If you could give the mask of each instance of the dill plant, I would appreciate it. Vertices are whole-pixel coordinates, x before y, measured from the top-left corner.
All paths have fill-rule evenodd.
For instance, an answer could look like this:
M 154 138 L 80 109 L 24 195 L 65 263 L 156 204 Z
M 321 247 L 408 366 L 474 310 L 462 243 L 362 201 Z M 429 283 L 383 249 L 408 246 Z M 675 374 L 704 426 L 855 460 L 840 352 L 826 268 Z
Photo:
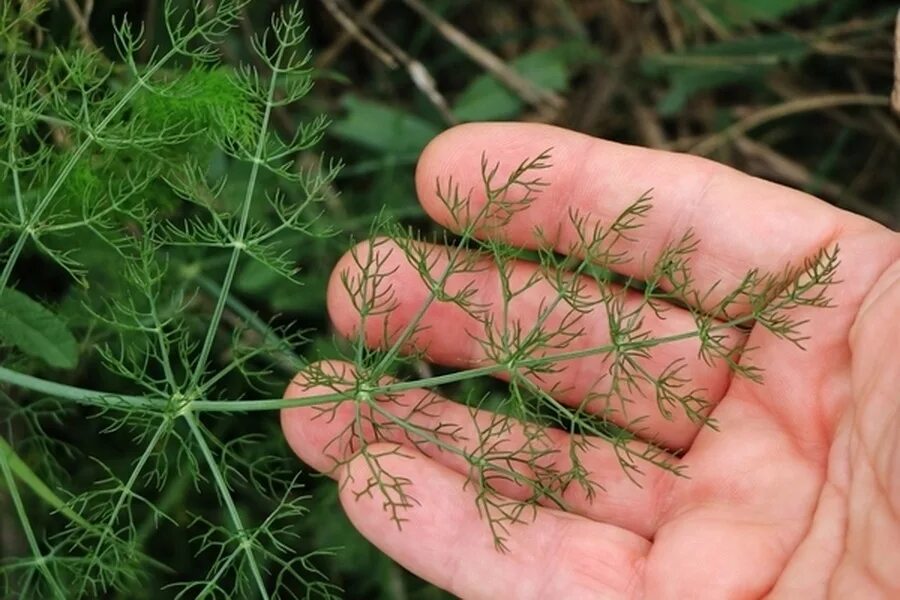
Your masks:
M 168 566 L 144 550 L 160 521 L 177 522 L 165 512 L 167 493 L 186 486 L 218 497 L 221 514 L 197 513 L 181 524 L 199 561 L 209 567 L 206 576 L 195 581 L 171 577 L 170 593 L 181 597 L 297 595 L 328 596 L 333 592 L 310 557 L 289 552 L 294 522 L 305 513 L 304 498 L 292 474 L 252 446 L 258 435 L 227 438 L 228 424 L 200 418 L 192 403 L 266 378 L 265 355 L 298 342 L 299 334 L 251 345 L 241 328 L 225 328 L 224 318 L 241 258 L 257 261 L 291 281 L 299 281 L 284 243 L 326 232 L 315 223 L 323 190 L 333 179 L 338 163 L 323 160 L 308 170 L 295 170 L 292 160 L 320 140 L 326 121 L 317 117 L 299 127 L 293 139 L 281 139 L 271 131 L 272 110 L 301 100 L 312 85 L 301 13 L 296 7 L 285 9 L 252 44 L 263 69 L 223 67 L 217 48 L 236 24 L 245 3 L 228 1 L 215 4 L 199 2 L 183 13 L 171 2 L 164 7 L 169 46 L 151 51 L 146 62 L 137 61 L 144 31 L 125 18 L 114 26 L 119 61 L 114 64 L 97 51 L 61 47 L 40 58 L 29 52 L 25 38 L 43 9 L 36 3 L 3 9 L 4 40 L 2 114 L 4 204 L 0 224 L 3 246 L 0 284 L 7 323 L 3 381 L 35 389 L 36 397 L 7 396 L 4 478 L 29 544 L 29 554 L 3 563 L 6 588 L 23 597 L 95 597 L 112 592 L 134 593 L 148 569 L 168 574 Z M 131 454 L 124 464 L 111 457 L 79 456 L 83 468 L 95 472 L 96 479 L 87 489 L 71 488 L 53 457 L 78 452 L 44 434 L 46 418 L 95 428 L 98 435 L 126 432 Z M 16 289 L 28 279 L 16 266 L 31 252 L 56 265 L 83 291 L 73 294 L 68 318 L 83 342 L 76 348 L 61 318 Z M 105 366 L 109 389 L 93 392 L 44 383 L 23 374 L 44 360 L 57 369 L 75 368 L 79 353 Z M 240 511 L 234 497 L 256 492 L 270 513 L 252 523 Z M 40 497 L 43 512 L 60 511 L 37 531 L 31 524 L 39 515 L 22 501 L 22 481 Z M 207 306 L 201 311 L 197 288 L 211 270 L 222 275 Z M 210 167 L 216 158 L 244 171 L 239 183 Z M 19 456 L 25 452 L 42 467 L 33 471 Z M 70 400 L 94 410 L 71 409 Z M 288 187 L 296 202 L 285 199 Z
M 3 559 L 5 592 L 23 597 L 131 597 L 147 582 L 166 582 L 165 593 L 178 597 L 332 597 L 342 592 L 323 575 L 330 548 L 304 549 L 297 524 L 311 516 L 296 466 L 274 444 L 274 410 L 304 409 L 327 423 L 350 416 L 325 447 L 333 469 L 362 456 L 370 470 L 366 478 L 341 482 L 356 494 L 376 496 L 399 527 L 416 504 L 409 481 L 385 468 L 381 441 L 402 442 L 389 453 L 402 456 L 404 446 L 449 455 L 466 466 L 487 535 L 502 552 L 511 527 L 526 523 L 539 504 L 566 509 L 566 493 L 603 494 L 581 457 L 593 446 L 608 444 L 637 485 L 645 469 L 665 469 L 687 477 L 629 409 L 635 394 L 651 394 L 661 415 L 715 427 L 703 390 L 693 388 L 681 356 L 655 372 L 646 365 L 658 349 L 691 339 L 704 361 L 727 363 L 739 377 L 762 378 L 735 331 L 761 325 L 787 342 L 802 345 L 805 333 L 791 311 L 802 306 L 826 307 L 838 260 L 833 248 L 774 275 L 751 270 L 732 291 L 696 289 L 689 262 L 698 242 L 689 232 L 665 250 L 642 281 L 620 277 L 614 267 L 640 258 L 621 249 L 653 206 L 649 191 L 608 224 L 573 211 L 566 216 L 577 235 L 563 253 L 548 242 L 529 252 L 503 242 L 499 232 L 515 216 L 526 211 L 546 186 L 541 174 L 552 167 L 552 150 L 524 160 L 507 174 L 487 156 L 482 159 L 483 207 L 473 214 L 468 194 L 453 181 L 437 181 L 437 194 L 455 222 L 440 246 L 384 216 L 371 225 L 375 242 L 355 248 L 337 280 L 360 318 L 353 337 L 338 344 L 341 361 L 319 361 L 299 326 L 274 327 L 243 302 L 234 285 L 241 266 L 253 260 L 303 290 L 291 248 L 332 233 L 318 218 L 340 164 L 324 159 L 302 170 L 294 159 L 316 145 L 327 123 L 313 117 L 286 140 L 272 128 L 273 110 L 302 101 L 312 82 L 300 10 L 286 8 L 252 44 L 263 69 L 223 65 L 218 47 L 240 18 L 241 0 L 199 2 L 185 13 L 166 2 L 167 46 L 151 50 L 141 62 L 142 29 L 126 19 L 115 24 L 117 61 L 83 48 L 59 48 L 39 57 L 25 39 L 44 8 L 38 3 L 2 8 L 3 76 L 0 100 L 0 222 L 2 330 L 4 427 L 0 450 L 3 486 L 26 542 L 21 555 Z M 439 305 L 465 315 L 481 361 L 439 374 L 427 363 L 429 349 L 419 344 L 427 313 Z M 73 290 L 55 307 L 30 290 L 24 262 L 34 257 L 66 274 Z M 415 270 L 428 294 L 402 328 L 391 324 L 398 292 L 390 281 L 399 264 Z M 203 573 L 172 573 L 157 537 L 161 530 L 190 538 L 189 549 Z M 105 454 L 86 456 L 57 432 L 66 427 L 86 428 L 116 444 Z M 587 361 L 597 373 L 596 384 L 573 403 L 561 376 L 575 361 Z M 693 326 L 664 337 L 651 335 L 646 320 L 664 318 L 671 304 L 690 309 Z M 286 373 L 297 373 L 303 396 L 283 399 L 271 394 Z M 480 302 L 480 275 L 491 267 L 499 277 L 495 303 Z M 605 314 L 610 339 L 591 345 L 588 314 Z M 548 299 L 520 319 L 519 298 L 536 288 Z M 233 426 L 251 417 L 266 425 L 251 435 Z M 74 463 L 92 475 L 88 486 L 68 474 Z M 553 431 L 568 431 L 571 446 L 558 448 Z M 456 411 L 440 411 L 447 393 L 456 396 Z M 203 496 L 215 496 L 216 511 L 205 508 Z M 526 278 L 516 269 L 531 264 Z

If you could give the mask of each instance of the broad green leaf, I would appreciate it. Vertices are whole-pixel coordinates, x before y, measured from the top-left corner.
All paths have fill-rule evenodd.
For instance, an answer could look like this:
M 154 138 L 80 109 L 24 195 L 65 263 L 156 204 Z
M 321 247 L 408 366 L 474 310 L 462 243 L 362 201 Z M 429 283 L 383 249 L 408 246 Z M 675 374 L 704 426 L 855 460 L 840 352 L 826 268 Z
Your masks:
M 766 22 L 773 21 L 798 9 L 820 3 L 822 0 L 701 0 L 702 4 L 717 18 L 725 25 L 737 26 L 753 22 Z
M 808 54 L 808 46 L 800 39 L 792 35 L 779 33 L 714 43 L 681 52 L 651 56 L 642 61 L 642 67 L 647 74 L 667 77 L 670 82 L 669 91 L 659 104 L 658 109 L 663 115 L 669 115 L 681 110 L 686 102 L 697 92 L 737 83 L 754 83 L 762 78 L 772 69 L 782 64 L 796 62 Z
M 440 132 L 440 128 L 431 122 L 393 107 L 362 99 L 352 95 L 344 97 L 343 105 L 347 110 L 347 116 L 333 124 L 329 131 L 335 135 L 385 153 L 399 154 L 420 151 L 434 137 Z
M 78 354 L 76 341 L 64 322 L 55 314 L 26 295 L 14 289 L 7 288 L 0 293 L 0 339 L 16 347 L 26 354 L 42 359 L 51 366 L 67 369 L 73 368 L 77 363 Z
M 458 97 L 453 109 L 454 114 L 462 121 L 494 120 L 515 117 L 523 107 L 522 100 L 490 75 L 485 74 L 475 79 Z M 539 50 L 525 54 L 511 62 L 511 66 L 520 74 L 542 88 L 557 91 L 565 89 L 569 77 L 564 53 L 558 48 Z

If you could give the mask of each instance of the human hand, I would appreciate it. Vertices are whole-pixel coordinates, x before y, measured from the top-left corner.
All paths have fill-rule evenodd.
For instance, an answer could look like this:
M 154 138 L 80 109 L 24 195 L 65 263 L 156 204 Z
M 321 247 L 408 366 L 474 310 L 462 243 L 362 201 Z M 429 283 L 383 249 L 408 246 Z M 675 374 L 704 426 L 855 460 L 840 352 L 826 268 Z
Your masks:
M 399 529 L 377 495 L 357 495 L 350 484 L 341 487 L 341 501 L 353 524 L 378 547 L 414 573 L 464 598 L 747 598 L 767 595 L 794 598 L 900 597 L 900 372 L 894 352 L 900 337 L 900 236 L 866 219 L 843 212 L 805 194 L 745 175 L 705 159 L 615 144 L 549 126 L 517 124 L 463 125 L 441 135 L 424 150 L 417 171 L 418 194 L 426 213 L 450 229 L 455 222 L 435 196 L 434 180 L 452 175 L 462 189 L 473 188 L 472 206 L 481 202 L 477 148 L 505 169 L 552 146 L 554 166 L 543 176 L 550 184 L 529 209 L 514 216 L 496 235 L 520 246 L 535 247 L 535 226 L 542 225 L 565 250 L 567 208 L 572 207 L 609 221 L 650 187 L 655 189 L 653 209 L 626 247 L 652 262 L 667 244 L 692 227 L 700 241 L 691 263 L 698 288 L 733 288 L 749 267 L 776 272 L 837 243 L 842 261 L 831 293 L 835 308 L 798 308 L 808 339 L 805 353 L 758 325 L 747 333 L 754 364 L 764 371 L 762 384 L 736 377 L 721 361 L 708 364 L 696 357 L 685 368 L 696 386 L 706 388 L 719 431 L 705 428 L 682 415 L 663 419 L 653 398 L 636 396 L 633 415 L 643 416 L 641 435 L 686 452 L 671 459 L 686 467 L 687 479 L 661 469 L 645 469 L 637 486 L 626 476 L 609 446 L 593 445 L 581 459 L 604 488 L 591 498 L 575 489 L 564 496 L 570 512 L 539 507 L 532 523 L 510 527 L 506 553 L 497 552 L 475 505 L 473 486 L 466 486 L 467 466 L 453 455 L 412 446 L 403 438 L 373 442 L 393 476 L 409 478 L 409 494 L 419 504 L 405 512 Z M 342 481 L 368 481 L 370 467 L 363 456 L 341 461 L 351 450 L 327 444 L 353 419 L 354 405 L 348 402 L 326 415 L 313 407 L 284 409 L 281 422 L 290 445 L 307 464 Z M 435 304 L 427 309 L 416 343 L 434 363 L 470 368 L 484 359 L 466 335 L 466 316 Z M 368 323 L 364 334 L 371 345 L 413 317 L 426 294 L 418 273 L 396 252 L 389 267 L 398 305 L 386 316 L 392 327 Z M 338 332 L 354 336 L 360 322 L 337 275 L 355 267 L 348 254 L 337 266 L 329 290 L 329 310 Z M 565 369 L 567 403 L 578 404 L 577 391 L 589 389 L 597 377 L 588 360 Z M 485 418 L 444 400 L 432 407 L 433 418 L 459 422 Z M 285 394 L 292 398 L 323 392 L 299 374 Z M 641 279 L 643 261 L 633 261 L 614 267 L 625 275 Z M 674 330 L 690 316 L 682 309 L 673 309 L 663 326 Z M 491 271 L 483 271 L 480 302 L 491 304 Z M 606 315 L 586 316 L 596 337 L 605 335 Z M 564 455 L 570 438 L 560 430 L 551 437 Z M 536 310 L 541 298 L 531 297 L 517 304 L 525 313 Z M 352 374 L 349 364 L 329 363 L 322 369 Z

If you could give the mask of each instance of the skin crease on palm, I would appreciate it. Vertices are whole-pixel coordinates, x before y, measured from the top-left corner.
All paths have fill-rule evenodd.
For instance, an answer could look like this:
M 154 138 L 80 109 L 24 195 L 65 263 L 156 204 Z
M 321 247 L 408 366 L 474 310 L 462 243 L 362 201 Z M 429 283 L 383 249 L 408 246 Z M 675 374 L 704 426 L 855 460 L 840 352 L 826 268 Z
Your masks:
M 463 598 L 900 598 L 900 367 L 895 349 L 900 339 L 900 235 L 869 220 L 840 210 L 803 193 L 755 178 L 705 159 L 617 144 L 549 126 L 532 124 L 475 124 L 456 127 L 436 138 L 422 153 L 416 173 L 419 198 L 428 215 L 449 228 L 452 220 L 435 195 L 435 180 L 453 176 L 462 189 L 474 189 L 470 202 L 478 208 L 481 152 L 501 165 L 500 176 L 524 159 L 552 147 L 552 167 L 540 175 L 550 184 L 530 208 L 516 215 L 497 235 L 521 246 L 534 246 L 534 226 L 557 232 L 559 249 L 566 248 L 566 229 L 561 218 L 573 207 L 607 223 L 644 192 L 653 187 L 653 207 L 628 250 L 647 259 L 615 267 L 637 278 L 667 243 L 692 227 L 701 243 L 691 261 L 700 289 L 720 280 L 733 285 L 751 265 L 775 272 L 836 244 L 840 247 L 839 283 L 829 289 L 835 308 L 800 308 L 793 315 L 807 320 L 805 352 L 757 326 L 748 335 L 754 363 L 765 371 L 763 384 L 732 377 L 723 365 L 688 364 L 689 375 L 710 394 L 720 431 L 697 427 L 684 418 L 653 418 L 655 403 L 643 405 L 654 436 L 686 451 L 679 459 L 689 477 L 675 477 L 662 470 L 644 469 L 640 488 L 629 481 L 601 443 L 582 459 L 604 488 L 590 501 L 576 491 L 566 495 L 570 513 L 541 507 L 532 523 L 512 526 L 506 553 L 497 552 L 465 479 L 465 466 L 440 451 L 428 456 L 411 448 L 384 461 L 393 474 L 411 479 L 410 493 L 420 504 L 405 512 L 402 530 L 392 522 L 377 496 L 356 498 L 350 486 L 341 487 L 342 506 L 361 533 L 410 571 Z M 365 482 L 368 467 L 358 458 L 333 471 L 334 446 L 322 449 L 353 415 L 349 402 L 327 420 L 312 408 L 282 410 L 282 425 L 290 445 L 304 462 L 341 480 L 353 475 Z M 458 368 L 478 364 L 477 349 L 467 342 L 465 314 L 436 306 L 425 313 L 421 344 L 430 360 Z M 392 328 L 413 316 L 426 293 L 414 269 L 395 251 L 392 278 L 399 304 L 389 317 Z M 328 291 L 329 312 L 339 333 L 351 336 L 360 324 L 337 275 L 354 267 L 348 253 L 336 267 Z M 565 370 L 570 390 L 587 389 L 594 380 L 586 364 Z M 287 398 L 323 392 L 305 383 L 301 372 L 286 390 Z M 653 325 L 659 332 L 684 330 L 678 314 Z M 446 401 L 439 408 L 447 420 L 464 418 L 455 404 Z M 490 270 L 480 276 L 482 301 L 491 302 Z M 366 338 L 375 345 L 383 324 L 368 323 Z M 539 300 L 519 303 L 524 320 Z M 323 368 L 347 372 L 350 366 L 331 362 Z M 677 349 L 687 357 L 690 345 Z

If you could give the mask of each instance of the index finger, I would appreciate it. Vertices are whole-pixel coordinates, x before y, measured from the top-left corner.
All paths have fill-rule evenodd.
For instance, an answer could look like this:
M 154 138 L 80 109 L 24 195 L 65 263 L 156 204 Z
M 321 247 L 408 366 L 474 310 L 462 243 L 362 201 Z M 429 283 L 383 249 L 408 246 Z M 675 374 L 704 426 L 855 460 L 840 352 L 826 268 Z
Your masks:
M 695 288 L 702 292 L 720 284 L 704 301 L 711 306 L 741 281 L 751 266 L 766 272 L 777 272 L 808 257 L 831 245 L 845 229 L 872 226 L 870 221 L 835 208 L 807 194 L 738 172 L 726 166 L 704 158 L 614 143 L 556 127 L 538 124 L 487 123 L 457 126 L 440 135 L 427 146 L 419 161 L 416 178 L 419 198 L 428 215 L 447 228 L 459 230 L 458 215 L 454 216 L 437 192 L 436 181 L 454 181 L 462 192 L 471 190 L 466 214 L 476 214 L 486 201 L 481 165 L 482 153 L 491 164 L 498 164 L 496 179 L 501 180 L 521 162 L 552 148 L 549 168 L 539 172 L 546 185 L 526 210 L 516 212 L 500 227 L 481 232 L 528 249 L 551 243 L 558 252 L 566 253 L 578 244 L 578 231 L 571 217 L 573 211 L 587 218 L 587 224 L 609 225 L 642 195 L 652 188 L 652 205 L 639 229 L 617 243 L 616 249 L 632 258 L 627 263 L 607 265 L 621 274 L 643 280 L 649 276 L 658 258 L 690 230 L 695 234 L 697 246 L 690 261 Z M 545 241 L 535 233 L 539 227 Z

